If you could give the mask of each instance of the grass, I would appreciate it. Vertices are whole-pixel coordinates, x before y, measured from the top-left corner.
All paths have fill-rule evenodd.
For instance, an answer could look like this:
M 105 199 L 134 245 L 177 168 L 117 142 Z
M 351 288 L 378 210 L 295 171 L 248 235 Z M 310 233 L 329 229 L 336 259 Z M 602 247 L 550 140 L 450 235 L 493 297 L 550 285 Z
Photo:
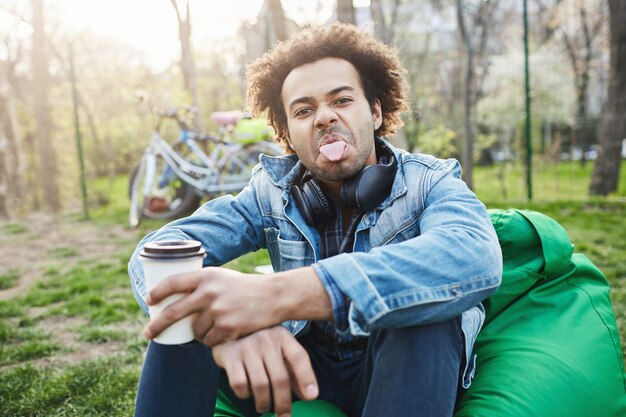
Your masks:
M 120 239 L 109 232 L 110 225 L 127 223 L 127 203 L 125 178 L 111 183 L 106 179 L 89 184 L 91 189 L 110 203 L 90 208 L 91 222 L 99 228 L 102 242 L 113 241 L 119 249 L 113 259 L 97 262 L 81 259 L 80 248 L 60 246 L 43 254 L 45 258 L 55 262 L 44 268 L 41 279 L 24 292 L 13 298 L 0 302 L 0 416 L 60 416 L 69 415 L 92 416 L 131 415 L 145 344 L 138 331 L 146 319 L 138 309 L 129 288 L 125 263 L 140 236 L 160 226 L 163 222 L 147 221 L 142 224 L 134 239 Z M 535 200 L 531 204 L 526 200 L 522 170 L 513 166 L 505 167 L 506 184 L 502 187 L 497 177 L 497 168 L 477 168 L 474 173 L 478 196 L 491 208 L 528 208 L 542 212 L 558 220 L 568 232 L 577 252 L 585 253 L 604 272 L 612 287 L 611 296 L 621 334 L 622 346 L 626 346 L 626 240 L 622 237 L 626 226 L 626 204 L 618 200 L 626 198 L 626 169 L 622 170 L 621 191 L 607 199 L 587 199 L 586 194 L 590 166 L 582 168 L 577 164 L 537 167 L 535 179 Z M 115 343 L 122 348 L 116 354 L 106 353 L 97 358 L 70 364 L 57 363 L 53 360 L 67 354 L 77 354 L 72 346 L 58 339 L 54 329 L 47 329 L 46 324 L 53 323 L 74 323 L 69 330 L 84 349 L 93 350 Z M 231 262 L 226 266 L 251 273 L 256 265 L 269 263 L 267 252 L 259 251 Z M 0 275 L 0 289 L 11 288 L 20 278 L 22 270 L 10 270 Z M 2 230 L 13 239 L 35 231 L 18 223 L 9 223 Z M 69 223 L 83 221 L 79 213 L 61 219 Z M 502 189 L 508 194 L 503 200 Z
M 0 290 L 2 290 L 10 288 L 14 286 L 18 279 L 19 279 L 20 275 L 19 271 L 15 269 L 12 269 L 12 270 L 0 275 Z
M 8 235 L 19 235 L 28 232 L 28 228 L 24 225 L 20 223 L 7 223 L 3 228 L 3 232 Z
M 1 414 L 9 416 L 132 416 L 132 392 L 137 382 L 138 361 L 121 362 L 117 359 L 104 360 L 79 364 L 60 369 L 41 368 L 29 365 L 15 368 L 0 373 L 0 384 Z
M 577 162 L 556 162 L 540 158 L 536 158 L 533 162 L 532 183 L 532 193 L 534 201 L 543 202 L 558 202 L 585 201 L 589 200 L 588 192 L 593 165 L 589 163 L 584 166 Z M 508 201 L 522 206 L 527 203 L 527 190 L 525 170 L 521 163 L 514 162 L 486 167 L 475 167 L 473 180 L 476 193 L 483 201 L 500 203 Z M 617 192 L 602 201 L 617 201 L 626 202 L 626 160 L 621 166 L 619 186 Z

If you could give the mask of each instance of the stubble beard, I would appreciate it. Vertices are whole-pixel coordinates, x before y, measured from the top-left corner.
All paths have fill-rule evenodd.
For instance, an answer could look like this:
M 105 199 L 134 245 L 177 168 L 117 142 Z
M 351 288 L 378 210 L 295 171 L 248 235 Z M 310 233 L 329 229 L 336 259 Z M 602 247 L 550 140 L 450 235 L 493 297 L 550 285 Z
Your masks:
M 322 180 L 333 181 L 343 180 L 353 177 L 363 169 L 371 153 L 371 148 L 367 147 L 352 147 L 359 152 L 352 157 L 350 162 L 345 161 L 341 161 L 332 165 L 334 169 L 330 170 L 315 166 L 309 168 L 315 177 Z M 330 129 L 320 130 L 316 137 L 316 143 L 319 143 L 323 137 L 333 134 L 341 135 L 349 146 L 357 145 L 357 141 L 361 142 L 366 141 L 368 136 L 371 137 L 373 147 L 374 134 L 373 121 L 371 123 L 363 126 L 357 131 L 357 138 L 349 131 L 342 127 L 334 127 Z

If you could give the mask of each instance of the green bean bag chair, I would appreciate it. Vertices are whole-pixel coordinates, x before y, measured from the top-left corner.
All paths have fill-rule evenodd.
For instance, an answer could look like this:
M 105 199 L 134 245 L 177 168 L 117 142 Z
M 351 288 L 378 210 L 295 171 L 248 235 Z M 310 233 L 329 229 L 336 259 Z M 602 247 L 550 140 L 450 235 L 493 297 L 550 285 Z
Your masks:
M 564 229 L 554 220 L 538 212 L 513 210 L 491 210 L 490 214 L 502 248 L 504 261 L 502 285 L 497 292 L 485 301 L 486 321 L 474 348 L 477 358 L 477 369 L 473 383 L 457 404 L 456 417 L 626 417 L 626 379 L 619 336 L 609 297 L 609 286 L 603 274 L 583 254 L 573 254 L 573 247 Z M 344 417 L 339 409 L 324 401 L 299 402 L 293 406 L 293 417 Z M 221 393 L 216 404 L 216 417 L 238 417 L 242 416 Z
M 504 262 L 502 284 L 497 293 L 485 300 L 486 320 L 475 346 L 477 369 L 474 381 L 457 406 L 455 417 L 520 417 L 626 417 L 626 381 L 619 335 L 609 297 L 609 285 L 602 273 L 583 254 L 572 254 L 573 248 L 565 231 L 555 220 L 536 212 L 513 210 L 490 212 L 503 252 Z
M 292 406 L 292 417 L 345 417 L 345 414 L 336 406 L 324 400 L 317 400 L 313 401 L 296 401 Z M 244 417 L 243 415 L 221 391 L 219 390 L 214 417 Z M 261 417 L 275 417 L 275 413 L 266 413 Z

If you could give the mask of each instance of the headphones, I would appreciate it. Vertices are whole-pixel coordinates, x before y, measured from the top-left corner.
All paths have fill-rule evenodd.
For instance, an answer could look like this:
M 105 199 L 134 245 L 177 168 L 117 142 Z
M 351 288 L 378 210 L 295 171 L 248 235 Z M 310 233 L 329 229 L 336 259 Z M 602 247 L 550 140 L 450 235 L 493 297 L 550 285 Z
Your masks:
M 364 212 L 374 209 L 389 195 L 394 180 L 397 167 L 397 162 L 391 150 L 384 144 L 377 145 L 380 157 L 378 164 L 365 166 L 361 171 L 351 178 L 344 180 L 340 191 L 341 203 L 346 207 Z M 307 170 L 303 176 L 299 184 L 290 186 L 290 191 L 299 209 L 309 225 L 315 227 L 321 223 L 325 223 L 327 218 L 334 215 L 326 195 L 312 173 Z

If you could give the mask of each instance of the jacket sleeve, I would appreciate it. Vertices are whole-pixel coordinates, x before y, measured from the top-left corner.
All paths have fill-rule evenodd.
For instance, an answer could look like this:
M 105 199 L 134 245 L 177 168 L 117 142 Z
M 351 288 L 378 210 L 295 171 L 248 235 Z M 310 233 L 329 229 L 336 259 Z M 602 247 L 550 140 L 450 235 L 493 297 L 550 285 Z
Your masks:
M 356 252 L 338 255 L 318 262 L 315 267 L 323 270 L 327 279 L 331 279 L 351 302 L 348 315 L 348 327 L 338 330 L 356 335 L 367 335 L 371 329 L 419 325 L 450 319 L 477 305 L 499 287 L 502 271 L 502 257 L 499 243 L 486 209 L 460 178 L 460 167 L 457 161 L 448 160 L 431 172 L 429 181 L 406 180 L 415 188 L 427 184 L 426 190 L 410 190 L 408 194 L 412 198 L 423 196 L 423 212 L 417 212 L 419 235 L 401 242 L 375 247 L 368 252 Z
M 204 266 L 214 266 L 221 265 L 246 253 L 255 251 L 266 245 L 263 230 L 263 223 L 257 199 L 256 184 L 261 171 L 257 171 L 249 185 L 236 196 L 226 195 L 203 204 L 193 215 L 172 222 L 149 234 L 140 241 L 129 262 L 128 270 L 134 295 L 141 308 L 146 312 L 148 311 L 145 301 L 146 291 L 142 264 L 138 256 L 146 242 L 170 240 L 199 240 L 208 254 L 204 260 Z

